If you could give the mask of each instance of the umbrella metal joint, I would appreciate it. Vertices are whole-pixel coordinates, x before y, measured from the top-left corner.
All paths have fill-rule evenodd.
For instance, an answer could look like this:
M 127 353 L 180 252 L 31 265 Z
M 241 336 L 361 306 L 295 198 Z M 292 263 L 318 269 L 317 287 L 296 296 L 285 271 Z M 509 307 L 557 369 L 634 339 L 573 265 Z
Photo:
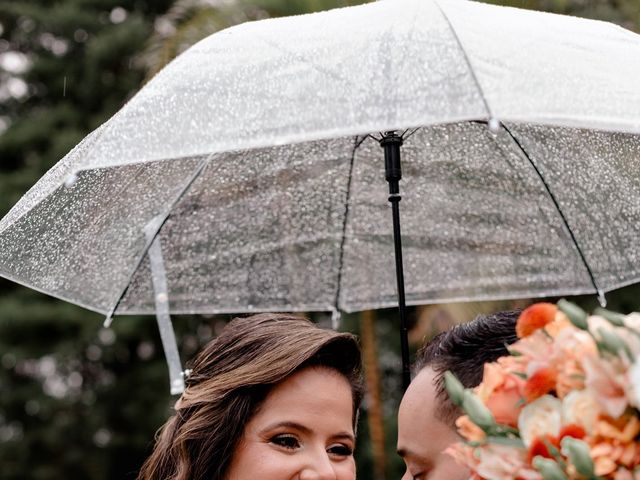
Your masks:
M 410 368 L 407 319 L 405 297 L 402 251 L 399 205 L 401 199 L 399 183 L 402 177 L 401 164 L 401 147 L 404 139 L 394 131 L 383 132 L 379 144 L 384 149 L 385 165 L 385 178 L 389 185 L 389 195 L 388 199 L 392 207 L 393 229 L 396 270 L 397 287 L 401 336 L 402 374 L 403 387 L 405 391 L 410 382 Z
M 399 182 L 402 178 L 401 163 L 401 155 L 400 148 L 403 143 L 403 138 L 394 131 L 383 133 L 379 143 L 384 150 L 385 160 L 385 178 L 389 185 L 389 201 L 399 201 L 401 197 L 399 193 Z M 390 200 L 393 196 L 394 200 Z

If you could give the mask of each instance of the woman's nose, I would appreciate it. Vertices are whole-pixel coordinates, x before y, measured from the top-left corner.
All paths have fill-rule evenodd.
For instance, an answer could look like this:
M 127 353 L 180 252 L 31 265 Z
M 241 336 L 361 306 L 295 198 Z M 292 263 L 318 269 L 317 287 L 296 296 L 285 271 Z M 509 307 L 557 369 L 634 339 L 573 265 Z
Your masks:
M 306 468 L 303 469 L 300 475 L 300 480 L 337 480 L 337 476 L 334 464 L 325 451 L 319 453 L 310 458 Z

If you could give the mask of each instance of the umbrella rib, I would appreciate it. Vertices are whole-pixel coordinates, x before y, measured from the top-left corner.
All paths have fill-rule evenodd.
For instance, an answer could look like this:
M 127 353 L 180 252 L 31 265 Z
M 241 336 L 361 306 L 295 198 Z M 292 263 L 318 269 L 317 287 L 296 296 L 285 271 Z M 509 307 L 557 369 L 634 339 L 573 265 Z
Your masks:
M 473 80 L 477 87 L 480 96 L 484 104 L 489 118 L 494 118 L 493 113 L 485 96 L 479 80 L 473 68 L 470 60 L 460 38 L 459 37 L 451 21 L 440 4 L 438 0 L 434 0 L 433 3 L 438 7 L 449 27 L 462 53 L 464 60 L 468 67 Z
M 575 235 L 570 225 L 549 185 L 545 179 L 541 171 L 520 142 L 510 130 L 507 126 L 501 123 L 502 126 L 511 139 L 528 161 L 535 171 L 543 185 L 545 189 L 569 234 L 574 246 L 577 251 L 582 262 L 586 269 L 601 304 L 605 303 L 603 290 L 598 285 L 593 272 L 588 262 L 584 253 L 578 243 Z
M 377 142 L 381 141 L 380 140 L 373 136 L 369 134 L 368 134 L 359 139 L 359 141 L 357 135 L 356 137 L 356 141 L 355 148 L 357 149 L 363 142 L 369 138 L 370 138 L 376 141 Z
M 104 324 L 108 328 L 117 309 L 128 290 L 135 273 L 137 272 L 153 242 L 157 236 L 171 213 L 173 209 L 189 190 L 192 185 L 202 172 L 210 159 L 214 155 L 211 155 L 200 162 L 194 172 L 173 200 L 165 212 L 161 214 L 161 218 L 155 226 L 155 232 L 148 236 L 147 240 L 129 276 L 127 283 L 123 288 L 114 305 L 107 314 Z
M 345 206 L 345 211 L 343 219 L 342 231 L 339 255 L 338 275 L 336 291 L 334 303 L 335 309 L 338 310 L 339 304 L 339 297 L 341 289 L 342 276 L 344 253 L 344 249 L 346 238 L 346 233 L 347 223 L 350 207 L 350 201 L 355 153 L 359 147 L 368 136 L 366 136 L 362 139 L 359 140 L 358 135 L 355 138 L 350 161 Z
M 409 132 L 409 129 L 405 130 L 405 131 L 402 136 L 403 141 L 405 141 L 417 132 L 420 128 L 421 127 L 416 127 L 407 135 L 405 135 L 408 130 Z

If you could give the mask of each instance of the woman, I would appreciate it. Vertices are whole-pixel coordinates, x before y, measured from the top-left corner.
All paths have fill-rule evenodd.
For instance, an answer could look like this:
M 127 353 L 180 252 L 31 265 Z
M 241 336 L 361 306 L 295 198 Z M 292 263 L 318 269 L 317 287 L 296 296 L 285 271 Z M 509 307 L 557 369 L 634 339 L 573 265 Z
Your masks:
M 297 480 L 316 479 L 355 480 L 354 437 L 357 414 L 362 395 L 360 372 L 360 354 L 356 338 L 349 334 L 320 329 L 307 320 L 293 315 L 273 314 L 260 314 L 249 317 L 234 319 L 196 358 L 186 382 L 186 390 L 175 405 L 176 414 L 169 419 L 159 434 L 153 453 L 145 463 L 139 475 L 139 480 Z

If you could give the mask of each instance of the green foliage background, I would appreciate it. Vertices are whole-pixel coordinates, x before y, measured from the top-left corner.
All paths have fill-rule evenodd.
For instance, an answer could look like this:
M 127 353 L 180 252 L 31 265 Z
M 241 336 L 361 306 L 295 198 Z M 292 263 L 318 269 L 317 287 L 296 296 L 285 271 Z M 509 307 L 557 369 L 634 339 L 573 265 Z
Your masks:
M 0 479 L 132 479 L 149 451 L 154 433 L 170 412 L 167 375 L 154 318 L 117 318 L 111 330 L 102 329 L 100 316 L 0 279 Z M 0 7 L 0 54 L 20 51 L 29 66 L 24 72 L 0 63 L 0 214 L 1 217 L 39 177 L 88 133 L 112 115 L 140 88 L 147 75 L 189 44 L 210 32 L 245 20 L 320 10 L 360 2 L 268 0 L 219 2 L 216 8 L 198 6 L 204 2 L 157 0 L 2 0 Z M 393 455 L 395 439 L 395 408 L 399 399 L 398 366 L 394 311 L 378 313 L 378 334 L 387 421 L 388 478 L 400 478 L 402 465 Z M 640 0 L 495 0 L 490 2 L 614 21 L 630 29 L 640 30 Z M 226 317 L 182 317 L 174 319 L 183 357 L 188 359 L 225 324 Z M 640 309 L 640 289 L 632 286 L 610 296 L 613 308 L 623 311 Z M 373 478 L 365 421 L 358 453 L 360 478 Z M 345 318 L 345 327 L 357 333 L 359 324 L 357 315 Z M 168 35 L 163 29 L 169 21 L 179 26 Z M 593 299 L 585 298 L 580 300 L 588 305 Z

